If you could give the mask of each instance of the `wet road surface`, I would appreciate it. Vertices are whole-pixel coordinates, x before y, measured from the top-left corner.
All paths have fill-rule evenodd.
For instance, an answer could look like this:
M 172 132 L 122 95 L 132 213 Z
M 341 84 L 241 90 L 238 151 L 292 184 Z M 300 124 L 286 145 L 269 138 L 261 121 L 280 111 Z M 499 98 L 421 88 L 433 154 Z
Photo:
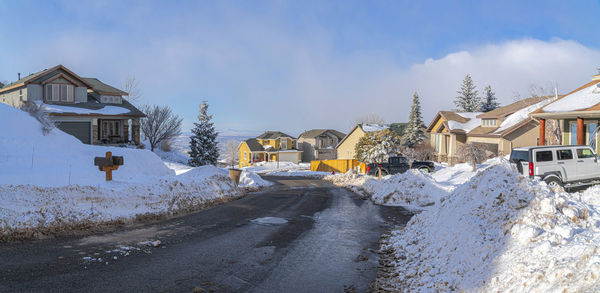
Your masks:
M 366 292 L 376 275 L 378 264 L 378 242 L 381 234 L 395 224 L 405 224 L 411 215 L 401 208 L 377 206 L 346 190 L 317 179 L 285 177 L 265 177 L 278 184 L 263 191 L 252 193 L 243 198 L 185 216 L 153 223 L 126 227 L 112 233 L 0 244 L 0 292 L 345 292 Z

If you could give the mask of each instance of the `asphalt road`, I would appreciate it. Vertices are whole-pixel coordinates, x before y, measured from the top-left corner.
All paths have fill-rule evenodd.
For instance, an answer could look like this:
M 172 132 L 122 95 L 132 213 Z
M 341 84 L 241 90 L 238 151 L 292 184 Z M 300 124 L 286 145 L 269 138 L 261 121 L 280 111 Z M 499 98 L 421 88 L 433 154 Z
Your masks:
M 376 275 L 378 264 L 378 243 L 381 233 L 392 225 L 406 223 L 411 216 L 401 208 L 375 206 L 370 201 L 361 199 L 353 193 L 320 180 L 301 178 L 271 178 L 267 179 L 278 183 L 271 188 L 213 208 L 174 219 L 123 228 L 116 232 L 93 235 L 0 244 L 0 292 L 345 292 L 366 292 Z M 142 241 L 157 241 L 152 244 L 140 244 Z

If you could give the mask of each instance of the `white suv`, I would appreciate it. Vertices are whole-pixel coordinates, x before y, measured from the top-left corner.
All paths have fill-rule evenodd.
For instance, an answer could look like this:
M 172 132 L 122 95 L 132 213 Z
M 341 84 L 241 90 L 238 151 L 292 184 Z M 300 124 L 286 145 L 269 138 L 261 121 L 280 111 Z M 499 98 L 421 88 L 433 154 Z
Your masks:
M 510 157 L 510 162 L 516 166 L 520 173 L 534 177 L 538 177 L 550 185 L 556 185 L 568 187 L 573 187 L 600 183 L 600 167 L 597 156 L 589 146 L 575 146 L 543 146 L 516 148 L 512 150 Z

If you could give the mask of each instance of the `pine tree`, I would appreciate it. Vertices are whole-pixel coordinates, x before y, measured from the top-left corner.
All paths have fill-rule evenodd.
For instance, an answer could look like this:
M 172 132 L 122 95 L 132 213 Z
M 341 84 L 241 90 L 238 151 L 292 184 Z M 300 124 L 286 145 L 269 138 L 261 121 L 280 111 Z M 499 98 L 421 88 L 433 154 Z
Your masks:
M 401 138 L 395 133 L 387 129 L 375 132 L 369 132 L 358 140 L 359 141 L 355 147 L 355 159 L 368 164 L 371 163 L 382 162 L 386 162 L 390 156 L 400 155 L 401 151 Z
M 499 107 L 500 106 L 498 102 L 497 103 L 497 98 L 495 97 L 495 93 L 491 90 L 491 86 L 489 84 L 484 90 L 484 95 L 485 95 L 483 103 L 482 103 L 480 111 L 483 112 L 488 112 L 493 110 Z
M 480 106 L 480 97 L 478 97 L 478 92 L 469 73 L 464 78 L 461 88 L 461 90 L 456 92 L 460 95 L 456 97 L 455 102 L 454 102 L 458 109 L 458 111 L 467 112 L 474 112 L 479 110 Z
M 416 91 L 413 96 L 413 100 L 410 114 L 408 124 L 405 130 L 404 135 L 405 142 L 408 147 L 412 147 L 419 144 L 423 142 L 425 138 L 425 125 L 422 118 L 421 112 L 421 108 L 418 94 Z
M 193 135 L 190 138 L 190 153 L 189 151 L 190 158 L 188 162 L 190 166 L 216 165 L 219 155 L 217 139 L 218 134 L 215 130 L 213 121 L 211 123 L 212 115 L 207 114 L 208 105 L 205 99 L 200 106 L 200 114 L 198 115 L 199 123 L 194 123 L 194 127 L 192 130 Z

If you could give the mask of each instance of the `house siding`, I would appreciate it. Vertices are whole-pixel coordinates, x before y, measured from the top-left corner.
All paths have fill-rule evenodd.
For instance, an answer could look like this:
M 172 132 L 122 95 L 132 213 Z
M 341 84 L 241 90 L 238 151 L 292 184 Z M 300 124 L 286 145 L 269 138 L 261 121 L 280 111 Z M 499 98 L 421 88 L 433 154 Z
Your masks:
M 251 152 L 246 142 L 243 142 L 239 144 L 238 150 L 239 166 L 240 168 L 252 165 L 250 164 Z
M 9 105 L 13 107 L 20 107 L 22 103 L 23 102 L 27 100 L 27 89 L 26 87 L 23 87 L 16 89 L 0 94 L 0 102 Z
M 337 148 L 337 159 L 355 159 L 355 147 L 358 143 L 360 139 L 366 134 L 360 127 L 356 127 L 353 132 L 350 133 L 345 139 Z

